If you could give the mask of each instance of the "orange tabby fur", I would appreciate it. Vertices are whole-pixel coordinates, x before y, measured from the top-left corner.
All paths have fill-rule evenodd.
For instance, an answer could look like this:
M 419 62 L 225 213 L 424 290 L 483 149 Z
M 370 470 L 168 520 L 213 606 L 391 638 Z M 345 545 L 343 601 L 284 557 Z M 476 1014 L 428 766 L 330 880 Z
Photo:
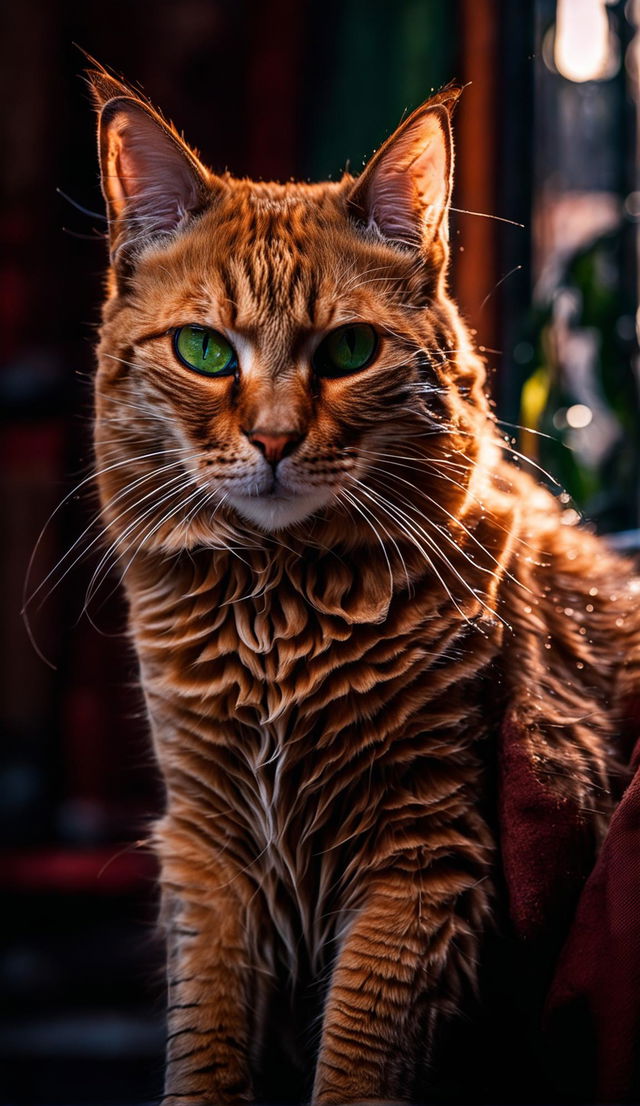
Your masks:
M 92 78 L 99 110 L 104 189 L 110 212 L 112 268 L 99 349 L 96 408 L 96 453 L 103 514 L 123 576 L 156 752 L 166 785 L 166 813 L 156 827 L 168 945 L 169 1015 L 166 1103 L 246 1103 L 260 1093 L 268 1012 L 276 988 L 296 994 L 312 982 L 320 996 L 317 1059 L 308 1079 L 314 1103 L 420 1099 L 434 1018 L 464 1004 L 496 906 L 496 839 L 487 808 L 496 735 L 505 716 L 516 719 L 531 761 L 560 804 L 573 803 L 597 848 L 609 811 L 610 749 L 622 695 L 638 676 L 638 619 L 629 615 L 626 570 L 586 531 L 561 525 L 558 502 L 504 459 L 484 391 L 484 370 L 446 288 L 446 216 L 452 160 L 449 115 L 458 94 L 448 89 L 417 111 L 382 148 L 360 178 L 316 185 L 261 183 L 213 176 L 148 104 L 102 72 Z M 380 352 L 369 370 L 339 379 L 314 379 L 310 351 L 316 338 L 349 319 L 372 322 L 381 338 Z M 248 470 L 260 474 L 266 462 L 246 434 L 253 427 L 301 440 L 280 466 L 289 484 L 284 506 L 258 494 L 261 525 L 230 505 Z M 193 322 L 232 336 L 239 353 L 240 373 L 217 380 L 197 375 L 175 359 L 169 331 Z

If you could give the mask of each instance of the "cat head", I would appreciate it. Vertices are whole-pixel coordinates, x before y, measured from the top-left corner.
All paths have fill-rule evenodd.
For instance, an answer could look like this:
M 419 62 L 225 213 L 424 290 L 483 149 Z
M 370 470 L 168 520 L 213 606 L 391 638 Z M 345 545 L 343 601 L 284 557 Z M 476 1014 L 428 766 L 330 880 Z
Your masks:
M 447 89 L 413 112 L 375 154 L 360 176 L 322 184 L 253 182 L 213 174 L 146 100 L 102 71 L 89 75 L 97 107 L 102 186 L 108 212 L 111 276 L 99 352 L 96 441 L 104 514 L 124 546 L 142 542 L 149 548 L 178 549 L 285 531 L 304 536 L 331 526 L 358 533 L 375 532 L 375 521 L 396 541 L 407 529 L 407 503 L 415 501 L 414 474 L 420 472 L 421 493 L 434 500 L 438 526 L 466 492 L 480 425 L 487 419 L 482 369 L 445 287 L 453 162 L 451 115 L 459 90 Z

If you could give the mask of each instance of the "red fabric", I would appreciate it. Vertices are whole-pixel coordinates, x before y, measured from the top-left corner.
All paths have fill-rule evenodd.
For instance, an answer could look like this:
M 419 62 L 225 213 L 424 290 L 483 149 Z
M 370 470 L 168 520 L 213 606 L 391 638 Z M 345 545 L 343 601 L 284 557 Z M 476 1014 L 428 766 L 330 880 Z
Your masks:
M 592 1046 L 593 1088 L 589 1089 L 594 1100 L 607 1103 L 636 1102 L 640 1095 L 640 772 L 638 770 L 614 814 L 599 858 L 582 894 L 571 930 L 559 961 L 547 1005 L 547 1030 L 551 1044 L 563 1067 L 565 1081 L 579 1076 L 570 1069 L 579 1059 L 575 1043 L 580 1035 L 583 1047 Z
M 540 780 L 532 762 L 529 745 L 515 714 L 508 714 L 503 724 L 500 737 L 498 794 L 502 865 L 508 893 L 510 918 L 518 936 L 531 941 L 567 925 L 581 888 L 593 862 L 593 844 L 591 834 L 574 805 L 553 795 Z
M 547 999 L 544 1021 L 545 1053 L 556 1085 L 558 1101 L 621 1103 L 640 1102 L 640 741 L 631 762 L 638 767 L 616 810 L 595 866 L 588 876 L 589 841 L 576 809 L 556 801 L 536 776 L 527 749 L 527 744 L 514 716 L 506 718 L 501 735 L 499 810 L 502 854 L 511 920 L 518 936 L 527 940 L 567 934 Z M 627 719 L 638 734 L 640 700 L 627 711 Z M 573 918 L 570 910 L 587 875 Z

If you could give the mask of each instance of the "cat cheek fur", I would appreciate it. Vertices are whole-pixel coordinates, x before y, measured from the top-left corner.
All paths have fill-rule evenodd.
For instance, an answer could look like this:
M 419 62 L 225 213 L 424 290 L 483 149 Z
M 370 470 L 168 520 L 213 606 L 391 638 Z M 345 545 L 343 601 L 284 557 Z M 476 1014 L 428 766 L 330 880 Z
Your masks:
M 544 794 L 579 823 L 592 856 L 607 823 L 619 692 L 621 642 L 614 617 L 624 609 L 627 644 L 640 640 L 637 607 L 627 593 L 628 570 L 587 533 L 564 527 L 554 498 L 504 460 L 484 389 L 484 369 L 446 288 L 447 218 L 453 157 L 449 117 L 458 92 L 446 89 L 409 117 L 354 182 L 283 185 L 215 177 L 148 103 L 102 71 L 93 75 L 113 267 L 98 356 L 96 446 L 103 514 L 125 588 L 156 753 L 166 786 L 166 812 L 155 828 L 167 939 L 169 1000 L 166 1103 L 240 1103 L 293 1093 L 268 1082 L 274 1016 L 297 1096 L 325 1104 L 379 1100 L 426 1101 L 434 1024 L 471 1003 L 486 933 L 507 911 L 498 865 L 494 802 L 497 736 L 507 721 Z M 380 358 L 355 378 L 332 381 L 314 378 L 309 344 L 349 319 L 373 324 L 382 338 Z M 189 323 L 236 335 L 240 366 L 237 379 L 205 380 L 176 362 L 167 333 Z M 296 448 L 272 465 L 250 434 L 296 438 Z M 302 996 L 319 998 L 314 1021 Z

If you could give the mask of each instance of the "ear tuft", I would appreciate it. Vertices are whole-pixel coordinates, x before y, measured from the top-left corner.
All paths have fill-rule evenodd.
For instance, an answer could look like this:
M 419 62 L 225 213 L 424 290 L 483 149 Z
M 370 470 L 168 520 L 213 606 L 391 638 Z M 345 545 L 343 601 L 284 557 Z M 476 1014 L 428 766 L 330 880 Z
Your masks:
M 375 154 L 356 182 L 349 201 L 365 221 L 376 226 L 383 236 L 427 252 L 437 238 L 445 245 L 448 237 L 447 216 L 452 186 L 453 152 L 450 117 L 462 90 L 452 84 L 411 114 Z
M 123 82 L 112 76 L 102 69 L 92 69 L 86 71 L 84 76 L 89 86 L 95 106 L 98 111 L 110 100 L 119 97 L 139 98 L 137 94 Z
M 463 85 L 454 80 L 452 80 L 435 94 L 429 100 L 424 106 L 430 105 L 434 106 L 441 105 L 446 108 L 451 119 L 464 90 L 467 85 Z
M 78 48 L 90 66 L 82 75 L 89 88 L 97 112 L 111 99 L 123 96 L 144 103 L 151 108 L 151 104 L 141 91 L 137 90 L 122 77 L 111 72 L 94 57 L 80 46 Z

